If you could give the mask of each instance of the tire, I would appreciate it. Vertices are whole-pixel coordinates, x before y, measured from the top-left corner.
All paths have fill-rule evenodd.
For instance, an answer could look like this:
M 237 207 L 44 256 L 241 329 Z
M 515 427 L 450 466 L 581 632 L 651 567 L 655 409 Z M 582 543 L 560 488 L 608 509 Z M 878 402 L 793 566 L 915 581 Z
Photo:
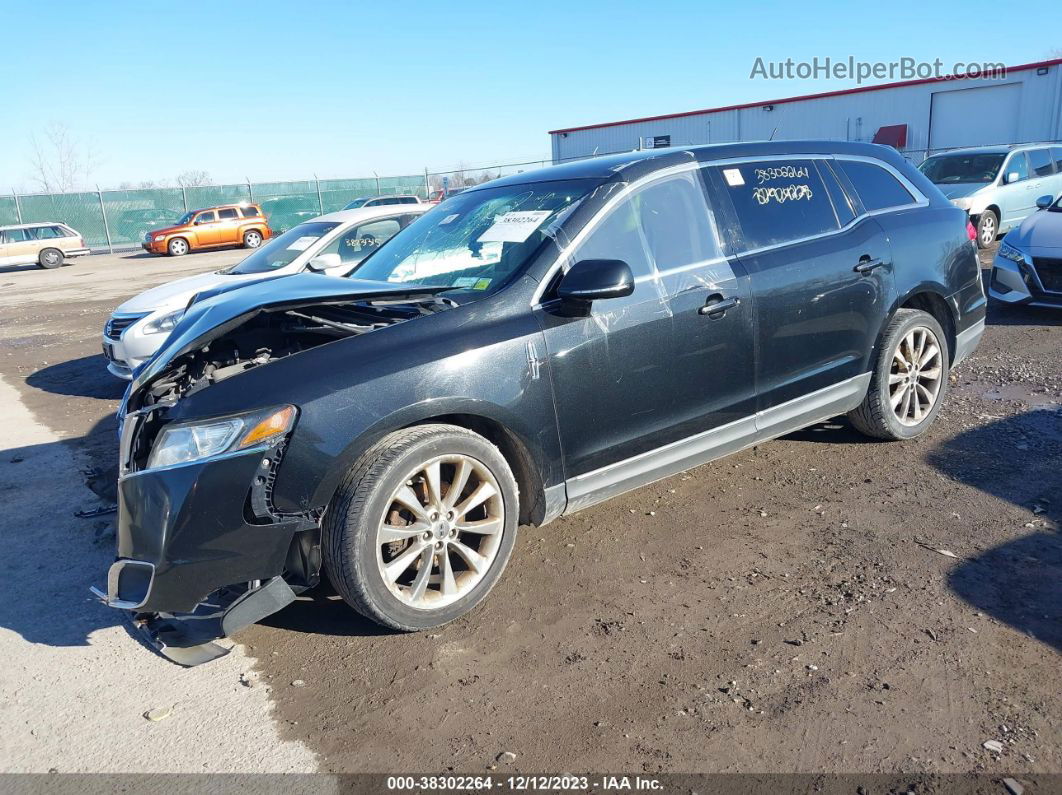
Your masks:
M 256 230 L 248 230 L 243 236 L 243 247 L 251 249 L 256 249 L 261 246 L 263 238 L 260 232 Z
M 979 217 L 976 232 L 976 241 L 978 249 L 983 249 L 987 248 L 993 244 L 998 236 L 999 226 L 999 219 L 996 213 L 990 209 L 986 209 Z
M 889 440 L 901 440 L 917 437 L 929 428 L 940 409 L 947 391 L 950 356 L 946 336 L 938 321 L 930 314 L 920 310 L 899 309 L 882 336 L 878 356 L 867 393 L 861 405 L 849 413 L 848 417 L 854 427 L 867 436 Z M 925 339 L 921 356 L 922 366 L 912 371 L 905 371 L 897 358 L 914 359 L 910 349 L 912 342 L 917 351 L 919 338 Z M 934 358 L 929 358 L 933 342 L 938 347 Z M 906 398 L 904 393 L 911 393 L 911 398 Z
M 48 269 L 52 269 L 60 267 L 64 261 L 64 255 L 61 250 L 53 248 L 45 248 L 38 253 L 38 263 L 41 268 Z
M 517 485 L 511 470 L 498 448 L 481 436 L 458 426 L 430 424 L 399 430 L 383 438 L 356 461 L 335 494 L 324 518 L 322 546 L 326 573 L 339 594 L 360 614 L 382 625 L 401 631 L 418 631 L 441 626 L 469 612 L 484 599 L 504 571 L 516 539 L 519 510 Z M 462 461 L 468 473 L 457 494 L 450 495 L 450 487 L 458 479 Z M 438 463 L 433 500 L 428 470 Z M 416 501 L 422 520 L 407 506 Z M 479 494 L 489 495 L 479 503 L 474 498 Z M 476 503 L 462 514 L 460 507 Z
M 188 242 L 182 238 L 172 238 L 167 245 L 167 251 L 170 256 L 182 256 L 188 253 L 190 249 Z

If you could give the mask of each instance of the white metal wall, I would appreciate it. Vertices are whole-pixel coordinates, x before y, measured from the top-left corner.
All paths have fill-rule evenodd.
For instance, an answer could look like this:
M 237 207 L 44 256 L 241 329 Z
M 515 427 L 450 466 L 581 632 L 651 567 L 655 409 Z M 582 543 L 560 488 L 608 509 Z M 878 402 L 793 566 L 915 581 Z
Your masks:
M 969 118 L 969 140 L 984 144 L 1062 139 L 1062 65 L 1053 65 L 1046 75 L 1038 75 L 1034 69 L 1011 72 L 1005 80 L 967 80 L 921 84 L 777 104 L 769 112 L 762 106 L 587 129 L 551 135 L 553 162 L 636 149 L 643 137 L 669 135 L 673 146 L 741 141 L 813 138 L 835 140 L 869 141 L 882 125 L 908 124 L 907 156 L 918 163 L 930 145 L 931 110 L 934 94 L 1015 83 L 1021 93 L 1013 141 L 979 140 L 995 131 L 996 125 L 978 123 L 982 113 L 986 119 L 1003 110 L 988 104 Z

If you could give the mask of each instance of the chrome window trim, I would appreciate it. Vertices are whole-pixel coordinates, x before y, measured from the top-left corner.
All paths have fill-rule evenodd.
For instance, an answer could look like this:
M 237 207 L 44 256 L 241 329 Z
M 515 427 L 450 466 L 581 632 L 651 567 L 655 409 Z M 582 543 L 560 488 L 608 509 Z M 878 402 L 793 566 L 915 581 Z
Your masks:
M 657 272 L 654 278 L 660 278 L 692 268 L 715 264 L 737 257 L 757 255 L 773 250 L 845 233 L 866 218 L 901 211 L 929 206 L 929 200 L 913 183 L 890 164 L 872 157 L 846 154 L 840 155 L 815 153 L 808 154 L 773 155 L 736 157 L 706 162 L 693 162 L 680 164 L 652 172 L 628 184 L 605 204 L 598 212 L 561 251 L 534 291 L 530 303 L 533 309 L 542 307 L 542 296 L 550 283 L 574 250 L 599 224 L 610 210 L 637 189 L 657 180 L 694 170 L 711 167 L 795 159 L 834 161 L 845 160 L 868 163 L 884 169 L 899 181 L 914 197 L 914 202 L 870 211 L 864 210 L 845 225 L 833 230 L 757 248 L 739 250 L 714 259 Z M 719 249 L 725 250 L 724 242 L 720 238 L 713 216 L 711 222 Z M 636 278 L 636 284 L 654 277 L 643 277 Z

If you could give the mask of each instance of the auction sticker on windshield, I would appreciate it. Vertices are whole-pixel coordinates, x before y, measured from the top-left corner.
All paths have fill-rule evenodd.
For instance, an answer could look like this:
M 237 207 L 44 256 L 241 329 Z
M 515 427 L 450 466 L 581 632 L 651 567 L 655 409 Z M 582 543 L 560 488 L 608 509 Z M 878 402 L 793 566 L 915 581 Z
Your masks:
M 304 251 L 318 239 L 318 236 L 302 236 L 291 243 L 288 247 L 289 250 L 300 251 Z
M 542 210 L 538 211 L 525 211 L 509 212 L 495 217 L 493 225 L 478 237 L 478 242 L 503 242 L 523 243 L 541 225 L 544 220 L 552 214 L 552 210 Z

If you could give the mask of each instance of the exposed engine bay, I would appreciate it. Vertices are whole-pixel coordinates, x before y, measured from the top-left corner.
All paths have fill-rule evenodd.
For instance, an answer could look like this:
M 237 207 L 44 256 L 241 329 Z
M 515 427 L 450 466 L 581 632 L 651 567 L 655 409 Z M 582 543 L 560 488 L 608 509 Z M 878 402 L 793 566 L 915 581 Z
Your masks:
M 417 293 L 409 297 L 395 296 L 379 299 L 350 300 L 297 306 L 264 308 L 251 314 L 242 322 L 173 361 L 167 371 L 148 386 L 140 400 L 140 407 L 175 402 L 210 385 L 248 370 L 332 341 L 371 332 L 401 322 L 448 309 L 457 305 L 449 299 Z

